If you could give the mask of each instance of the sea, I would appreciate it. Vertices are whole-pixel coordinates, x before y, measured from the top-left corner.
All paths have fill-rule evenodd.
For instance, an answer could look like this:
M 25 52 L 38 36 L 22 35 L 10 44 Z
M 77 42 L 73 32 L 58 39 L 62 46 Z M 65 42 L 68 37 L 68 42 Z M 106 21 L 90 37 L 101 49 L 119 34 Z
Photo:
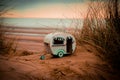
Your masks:
M 53 18 L 4 18 L 1 20 L 0 21 L 2 21 L 2 22 L 5 26 L 9 26 L 22 27 L 29 27 L 27 28 L 31 27 L 35 28 L 34 27 L 40 28 L 43 27 L 46 28 L 44 27 L 55 28 L 59 28 L 66 27 L 67 28 L 71 27 L 75 27 L 78 25 L 75 25 L 79 23 L 79 27 L 82 27 L 83 23 L 83 19 L 69 19 L 65 18 L 67 19 Z

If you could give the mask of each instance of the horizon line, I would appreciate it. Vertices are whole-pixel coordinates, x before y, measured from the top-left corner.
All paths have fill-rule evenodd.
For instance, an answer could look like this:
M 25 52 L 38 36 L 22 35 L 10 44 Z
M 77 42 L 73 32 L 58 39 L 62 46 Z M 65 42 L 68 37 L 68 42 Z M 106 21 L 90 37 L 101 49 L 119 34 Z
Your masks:
M 71 18 L 72 17 L 68 18 L 49 18 L 51 17 L 46 18 L 34 17 L 0 17 L 1 18 L 17 18 L 15 19 L 20 18 L 24 18 L 22 19 L 26 18 L 30 19 L 28 18 L 40 19 L 85 19 L 83 18 L 73 18 L 75 17 Z

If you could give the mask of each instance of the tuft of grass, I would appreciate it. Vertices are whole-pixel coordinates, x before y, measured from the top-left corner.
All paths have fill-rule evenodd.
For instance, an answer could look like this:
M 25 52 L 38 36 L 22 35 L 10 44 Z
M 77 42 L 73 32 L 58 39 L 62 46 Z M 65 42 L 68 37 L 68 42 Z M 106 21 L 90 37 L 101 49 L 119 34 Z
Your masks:
M 120 26 L 119 28 L 120 24 L 120 4 L 118 0 L 110 0 L 102 1 L 98 0 L 98 3 L 94 2 L 90 3 L 89 6 L 88 12 L 86 18 L 85 18 L 83 27 L 80 32 L 78 31 L 76 32 L 79 32 L 74 35 L 78 36 L 76 38 L 78 42 L 79 46 L 81 44 L 88 44 L 94 47 L 98 52 L 96 55 L 98 55 L 102 59 L 110 64 L 113 69 L 117 71 L 120 71 L 120 51 L 119 53 L 120 47 Z
M 24 51 L 19 55 L 23 56 L 32 55 L 33 53 L 34 52 Z
M 15 43 L 15 39 L 9 39 L 9 40 L 5 38 L 5 33 L 3 29 L 4 26 L 0 25 L 0 54 L 4 55 L 7 54 L 14 53 L 12 54 L 16 53 L 17 44 L 13 44 Z

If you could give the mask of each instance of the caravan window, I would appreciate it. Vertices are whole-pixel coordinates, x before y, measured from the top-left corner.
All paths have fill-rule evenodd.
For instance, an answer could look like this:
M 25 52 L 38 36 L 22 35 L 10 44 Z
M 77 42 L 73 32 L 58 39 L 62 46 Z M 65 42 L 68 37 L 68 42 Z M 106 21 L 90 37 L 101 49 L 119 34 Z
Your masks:
M 64 44 L 64 38 L 60 37 L 57 37 L 53 39 L 53 44 Z

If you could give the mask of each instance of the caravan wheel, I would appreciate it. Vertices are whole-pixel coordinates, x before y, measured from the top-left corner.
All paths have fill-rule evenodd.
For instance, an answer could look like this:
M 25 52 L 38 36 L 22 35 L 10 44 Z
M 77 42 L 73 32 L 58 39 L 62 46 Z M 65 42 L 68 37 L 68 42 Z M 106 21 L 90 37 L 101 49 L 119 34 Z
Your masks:
M 58 55 L 59 59 L 60 58 L 64 56 L 64 53 L 63 52 L 59 52 Z

